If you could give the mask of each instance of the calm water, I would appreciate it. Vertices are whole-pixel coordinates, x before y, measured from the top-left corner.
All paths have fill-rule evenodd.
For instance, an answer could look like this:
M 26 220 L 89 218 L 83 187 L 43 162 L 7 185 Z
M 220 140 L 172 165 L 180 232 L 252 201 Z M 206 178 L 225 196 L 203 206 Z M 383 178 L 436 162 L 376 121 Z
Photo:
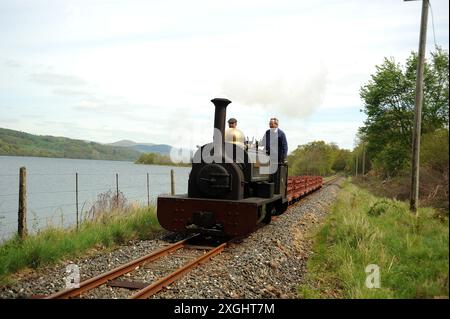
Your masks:
M 150 199 L 154 204 L 158 195 L 170 193 L 170 170 L 174 168 L 176 185 L 176 193 L 186 193 L 190 167 L 177 167 L 150 165 L 138 165 L 131 162 L 48 158 L 32 157 L 20 157 L 0 156 L 0 239 L 8 238 L 13 233 L 17 231 L 17 221 L 19 178 L 19 168 L 25 166 L 27 171 L 28 219 L 28 228 L 31 233 L 49 224 L 66 227 L 76 223 L 76 183 L 75 174 L 78 173 L 79 205 L 79 211 L 87 212 L 99 194 L 109 191 L 116 192 L 116 172 L 118 175 L 119 191 L 123 193 L 128 202 L 136 202 L 147 205 L 147 173 L 149 174 L 150 186 Z

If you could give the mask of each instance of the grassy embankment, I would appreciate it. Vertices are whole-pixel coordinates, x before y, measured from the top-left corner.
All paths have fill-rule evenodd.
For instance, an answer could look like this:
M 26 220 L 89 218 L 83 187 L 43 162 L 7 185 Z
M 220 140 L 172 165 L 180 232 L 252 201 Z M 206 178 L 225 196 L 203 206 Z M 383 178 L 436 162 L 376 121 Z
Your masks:
M 419 201 L 421 206 L 429 206 L 435 208 L 444 215 L 448 215 L 449 211 L 449 202 L 448 191 L 449 189 L 448 180 L 443 173 L 426 167 L 423 167 L 420 172 L 420 178 Z M 410 175 L 403 175 L 385 179 L 378 176 L 368 176 L 353 178 L 352 182 L 357 186 L 367 190 L 376 196 L 383 197 L 405 201 L 409 201 L 410 183 Z
M 23 240 L 15 238 L 1 244 L 0 249 L 0 282 L 8 281 L 7 276 L 22 269 L 29 268 L 34 268 L 55 263 L 66 258 L 72 258 L 86 254 L 92 249 L 112 248 L 133 239 L 147 239 L 153 237 L 155 233 L 161 230 L 153 207 L 135 207 L 131 205 L 124 210 L 117 210 L 106 213 L 99 214 L 92 220 L 82 222 L 78 231 L 74 228 L 68 229 L 48 228 Z
M 368 192 L 346 181 L 326 221 L 309 235 L 314 237 L 314 253 L 307 263 L 307 279 L 305 284 L 299 286 L 299 296 L 303 298 L 435 298 L 449 295 L 449 230 L 448 217 L 431 208 L 420 208 L 418 217 L 410 213 L 407 203 L 373 196 Z M 366 279 L 369 274 L 373 274 L 372 270 L 365 271 L 369 264 L 379 265 L 380 275 L 380 288 L 366 288 Z

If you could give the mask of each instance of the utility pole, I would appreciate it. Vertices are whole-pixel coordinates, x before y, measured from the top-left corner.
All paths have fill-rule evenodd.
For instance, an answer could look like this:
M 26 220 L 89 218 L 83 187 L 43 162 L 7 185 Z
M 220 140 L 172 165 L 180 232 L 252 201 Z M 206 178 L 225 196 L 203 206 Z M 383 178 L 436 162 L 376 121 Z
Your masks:
M 411 188 L 410 197 L 410 208 L 411 212 L 415 212 L 417 215 L 417 208 L 419 200 L 419 168 L 420 148 L 421 126 L 421 119 L 423 99 L 423 84 L 424 64 L 425 56 L 426 38 L 428 14 L 429 0 L 422 0 L 422 7 L 421 22 L 419 44 L 418 61 L 416 81 L 415 102 L 414 122 L 413 141 L 412 149 L 413 153 L 412 160 Z

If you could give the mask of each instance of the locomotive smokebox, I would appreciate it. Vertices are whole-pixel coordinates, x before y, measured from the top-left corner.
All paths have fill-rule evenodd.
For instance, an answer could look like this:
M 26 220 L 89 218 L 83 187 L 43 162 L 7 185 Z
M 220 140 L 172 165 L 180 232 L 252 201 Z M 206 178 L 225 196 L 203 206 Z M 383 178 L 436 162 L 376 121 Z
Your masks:
M 230 100 L 223 98 L 217 98 L 210 100 L 215 106 L 214 129 L 215 127 L 213 140 L 214 146 L 223 145 L 225 140 L 225 132 L 226 112 L 226 108 L 231 102 Z

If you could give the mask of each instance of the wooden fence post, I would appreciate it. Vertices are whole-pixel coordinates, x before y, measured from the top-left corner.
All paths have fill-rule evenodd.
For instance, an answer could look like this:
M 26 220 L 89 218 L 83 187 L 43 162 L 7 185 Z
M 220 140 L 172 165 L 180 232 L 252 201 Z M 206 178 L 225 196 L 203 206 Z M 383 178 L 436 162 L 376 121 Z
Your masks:
M 19 183 L 19 197 L 18 220 L 18 234 L 21 239 L 23 239 L 27 236 L 28 232 L 27 227 L 27 205 L 26 182 L 26 168 L 21 166 L 20 170 Z
M 118 177 L 118 173 L 116 173 L 116 206 L 118 209 L 119 205 L 119 190 Z
M 79 227 L 79 210 L 78 193 L 78 173 L 76 173 L 76 228 L 78 231 Z
M 175 170 L 171 169 L 171 195 L 175 195 L 175 186 L 174 171 Z
M 149 173 L 147 173 L 147 192 L 148 206 L 150 206 L 150 199 L 149 184 Z

